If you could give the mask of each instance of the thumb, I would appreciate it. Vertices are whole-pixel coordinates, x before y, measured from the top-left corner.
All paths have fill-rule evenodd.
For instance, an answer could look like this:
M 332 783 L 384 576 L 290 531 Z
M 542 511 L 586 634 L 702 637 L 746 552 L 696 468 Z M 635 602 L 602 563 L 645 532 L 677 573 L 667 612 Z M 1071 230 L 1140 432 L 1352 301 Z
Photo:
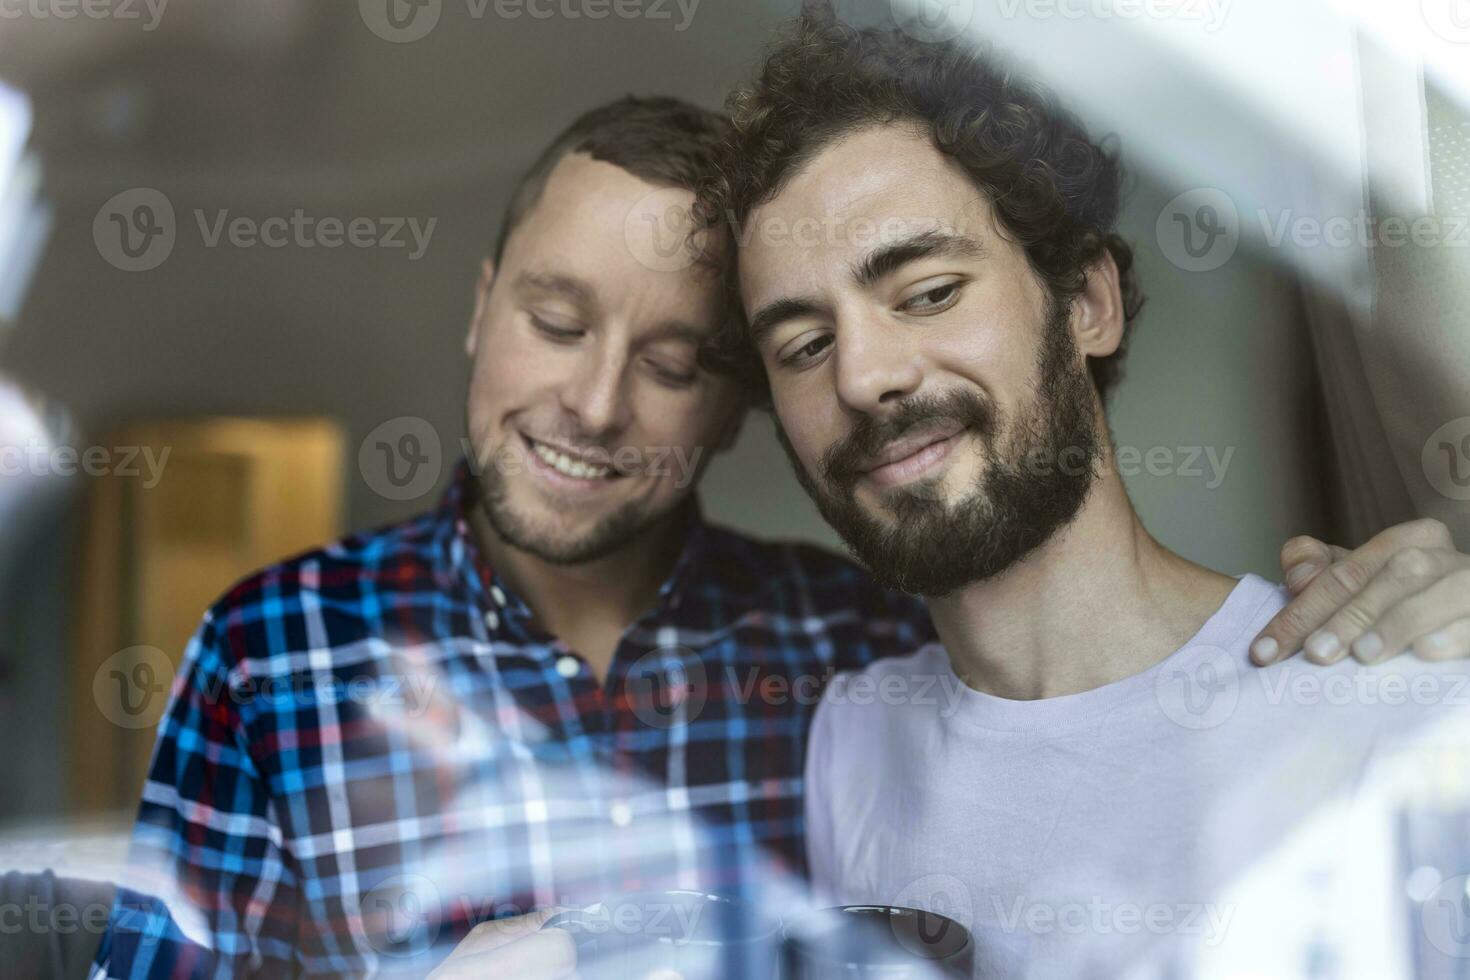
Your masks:
M 1299 594 L 1314 581 L 1317 576 L 1332 563 L 1347 557 L 1352 553 L 1347 549 L 1325 543 L 1308 534 L 1289 539 L 1283 546 L 1280 553 L 1280 560 L 1283 582 L 1292 594 Z

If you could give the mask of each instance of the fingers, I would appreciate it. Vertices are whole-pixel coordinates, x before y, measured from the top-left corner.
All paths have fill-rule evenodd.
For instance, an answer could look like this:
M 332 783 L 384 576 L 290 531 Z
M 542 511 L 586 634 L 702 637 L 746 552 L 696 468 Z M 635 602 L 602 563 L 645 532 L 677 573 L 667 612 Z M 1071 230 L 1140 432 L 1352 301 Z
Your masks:
M 1470 618 L 1464 618 L 1417 638 L 1412 647 L 1413 654 L 1421 660 L 1436 661 L 1470 658 Z
M 536 934 L 545 921 L 563 909 L 556 907 L 550 907 L 525 915 L 485 921 L 474 926 L 440 966 L 439 970 L 431 974 L 434 980 L 451 974 L 441 972 L 461 959 L 489 953 Z
M 1457 649 L 1451 636 L 1434 635 L 1470 615 L 1470 567 L 1458 567 L 1463 558 L 1451 552 L 1430 552 L 1427 562 L 1433 569 L 1405 582 L 1406 596 L 1382 612 L 1377 618 L 1352 644 L 1353 655 L 1363 663 L 1375 663 L 1413 648 L 1418 653 L 1422 639 L 1423 659 L 1441 660 L 1454 658 Z M 1405 565 L 1413 552 L 1403 552 Z M 1402 560 L 1397 557 L 1389 564 L 1390 569 Z
M 1306 657 L 1314 663 L 1331 664 L 1352 653 L 1360 662 L 1373 663 L 1403 651 L 1413 639 L 1470 612 L 1470 608 L 1456 609 L 1451 593 L 1440 585 L 1459 557 L 1453 552 L 1410 548 L 1396 553 L 1358 594 L 1349 598 L 1325 623 L 1305 640 Z M 1381 621 L 1395 611 L 1394 631 L 1386 635 Z
M 514 977 L 518 980 L 566 980 L 574 975 L 576 968 L 576 947 L 572 936 L 563 929 L 552 928 L 525 935 L 487 951 L 456 954 L 431 975 L 432 980 L 483 980 L 487 977 Z
M 1348 640 L 1322 627 L 1395 556 L 1408 551 L 1454 554 L 1452 537 L 1444 523 L 1429 518 L 1391 526 L 1351 553 L 1308 536 L 1295 537 L 1284 544 L 1281 555 L 1284 578 L 1293 598 L 1256 637 L 1251 646 L 1251 660 L 1261 667 L 1298 652 L 1311 636 L 1315 646 L 1307 655 L 1317 663 L 1332 663 L 1347 655 L 1352 641 L 1366 631 L 1368 623 L 1361 624 Z M 1366 615 L 1363 608 L 1350 611 L 1348 617 Z
M 1251 660 L 1261 666 L 1273 663 L 1302 649 L 1307 637 L 1317 631 L 1367 583 L 1370 577 L 1368 569 L 1355 558 L 1344 558 L 1326 566 L 1325 573 L 1317 574 L 1308 585 L 1268 622 L 1251 644 Z
M 1352 557 L 1366 565 L 1374 572 L 1396 554 L 1409 549 L 1438 550 L 1454 551 L 1454 542 L 1447 527 L 1438 520 L 1426 518 L 1389 527 L 1352 552 Z
M 1347 552 L 1343 549 L 1328 545 L 1310 536 L 1303 535 L 1289 539 L 1282 547 L 1280 557 L 1284 585 L 1294 594 L 1299 593 L 1310 581 L 1333 561 L 1347 557 Z

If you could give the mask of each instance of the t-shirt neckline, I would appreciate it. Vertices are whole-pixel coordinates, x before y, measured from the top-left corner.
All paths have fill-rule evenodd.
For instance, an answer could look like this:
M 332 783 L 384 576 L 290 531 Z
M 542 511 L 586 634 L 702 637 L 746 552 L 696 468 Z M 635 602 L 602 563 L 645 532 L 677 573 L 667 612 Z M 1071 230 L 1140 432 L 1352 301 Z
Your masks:
M 1223 649 L 1232 652 L 1238 647 L 1244 660 L 1245 640 L 1241 635 L 1251 625 L 1262 606 L 1277 592 L 1277 586 L 1250 572 L 1242 576 L 1218 608 L 1182 646 L 1142 672 L 1090 690 L 1056 697 L 1030 700 L 1009 699 L 971 689 L 958 677 L 945 649 L 935 641 L 925 650 L 939 661 L 946 682 L 960 692 L 954 718 L 969 725 L 999 731 L 1057 733 L 1096 722 L 1121 703 L 1154 690 L 1161 671 L 1187 666 L 1191 661 Z

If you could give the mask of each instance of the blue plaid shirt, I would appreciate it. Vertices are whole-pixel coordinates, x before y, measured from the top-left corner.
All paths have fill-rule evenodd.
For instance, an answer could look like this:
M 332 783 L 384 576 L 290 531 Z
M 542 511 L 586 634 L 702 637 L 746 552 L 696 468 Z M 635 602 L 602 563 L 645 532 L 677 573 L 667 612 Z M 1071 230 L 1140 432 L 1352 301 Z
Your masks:
M 920 602 L 881 590 L 855 565 L 813 547 L 757 542 L 691 518 L 685 550 L 655 604 L 623 633 L 604 684 L 575 652 L 539 628 L 529 608 L 490 569 L 469 532 L 463 467 L 437 510 L 406 523 L 359 535 L 266 569 L 236 585 L 207 612 L 186 653 L 164 715 L 132 842 L 130 879 L 122 883 L 94 977 L 424 973 L 479 921 L 651 887 L 695 887 L 750 897 L 759 879 L 804 874 L 802 776 L 805 734 L 830 674 L 915 649 L 933 635 Z

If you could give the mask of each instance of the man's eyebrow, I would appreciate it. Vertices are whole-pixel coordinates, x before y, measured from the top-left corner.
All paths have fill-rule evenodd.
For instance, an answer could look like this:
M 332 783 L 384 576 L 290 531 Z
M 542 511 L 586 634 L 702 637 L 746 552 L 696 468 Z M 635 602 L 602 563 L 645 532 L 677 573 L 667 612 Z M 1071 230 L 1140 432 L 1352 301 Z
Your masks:
M 593 289 L 585 281 L 564 275 L 523 271 L 516 277 L 515 284 L 518 288 L 530 288 L 559 295 L 579 305 L 586 307 L 596 307 L 596 297 Z
M 910 262 L 929 257 L 944 256 L 979 258 L 987 254 L 981 242 L 967 236 L 937 231 L 927 231 L 887 244 L 875 250 L 852 268 L 851 275 L 861 285 L 868 286 Z M 748 336 L 752 346 L 759 348 L 766 337 L 781 324 L 789 320 L 821 312 L 824 307 L 817 299 L 791 297 L 774 301 L 761 308 L 749 320 Z
M 752 345 L 759 348 L 766 336 L 786 321 L 819 312 L 822 307 L 816 300 L 805 298 L 784 298 L 772 302 L 761 308 L 750 318 L 748 335 Z
M 937 231 L 927 231 L 882 246 L 874 250 L 852 267 L 851 275 L 859 285 L 870 286 L 907 264 L 920 259 L 934 257 L 957 257 L 982 258 L 987 252 L 980 242 L 967 236 Z
M 642 344 L 653 344 L 668 341 L 680 341 L 699 346 L 711 338 L 712 331 L 681 320 L 671 320 L 661 323 L 641 339 Z

